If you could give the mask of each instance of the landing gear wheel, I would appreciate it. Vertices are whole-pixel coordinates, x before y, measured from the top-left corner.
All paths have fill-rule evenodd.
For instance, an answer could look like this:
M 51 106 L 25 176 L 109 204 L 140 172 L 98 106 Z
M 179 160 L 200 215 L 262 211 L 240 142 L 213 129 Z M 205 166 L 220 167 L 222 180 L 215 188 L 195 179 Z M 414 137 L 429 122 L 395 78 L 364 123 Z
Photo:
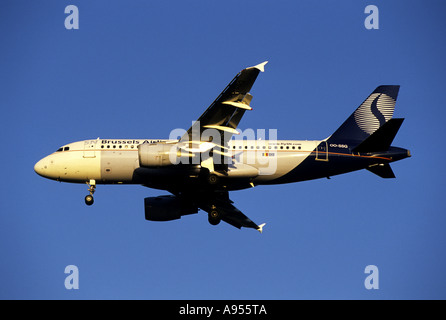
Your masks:
M 219 212 L 216 210 L 214 209 L 210 211 L 208 215 L 208 220 L 211 225 L 217 225 L 219 224 L 221 220 L 221 216 Z
M 94 180 L 90 180 L 87 184 L 89 187 L 88 191 L 91 193 L 85 197 L 85 201 L 86 205 L 91 206 L 94 202 L 93 194 L 94 194 L 96 186 L 96 181 Z
M 92 195 L 88 195 L 85 197 L 85 201 L 86 205 L 90 206 L 91 205 L 94 203 L 94 199 Z
M 218 176 L 214 174 L 210 174 L 208 177 L 208 180 L 209 184 L 213 185 L 217 184 L 219 180 Z

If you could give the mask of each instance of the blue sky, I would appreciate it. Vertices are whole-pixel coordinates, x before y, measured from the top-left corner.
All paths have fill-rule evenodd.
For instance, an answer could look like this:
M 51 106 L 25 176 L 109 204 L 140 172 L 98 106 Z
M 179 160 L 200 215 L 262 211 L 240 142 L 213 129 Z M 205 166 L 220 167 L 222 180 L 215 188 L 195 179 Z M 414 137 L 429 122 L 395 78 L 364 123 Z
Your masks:
M 444 1 L 162 1 L 8 1 L 0 1 L 0 94 L 3 179 L 0 206 L 0 298 L 17 299 L 440 299 L 446 298 L 445 213 L 443 201 L 445 186 L 444 110 L 446 28 Z M 239 230 L 223 223 L 215 227 L 208 224 L 205 212 L 164 223 L 144 221 L 143 198 L 166 193 L 137 186 L 98 186 L 93 207 L 84 206 L 87 186 L 47 181 L 33 172 L 34 163 L 66 143 L 93 138 L 167 138 L 172 128 L 188 128 L 240 70 L 266 60 L 270 61 L 252 89 L 254 111 L 247 113 L 240 124 L 240 129 L 278 129 L 278 139 L 324 139 L 332 133 L 379 84 L 401 84 L 394 116 L 407 118 L 393 144 L 410 149 L 414 157 L 393 164 L 397 179 L 384 180 L 365 170 L 328 179 L 276 186 L 266 186 L 230 193 L 237 207 L 257 223 L 267 222 L 262 235 L 250 229 Z M 64 8 L 71 3 L 79 7 L 79 30 L 66 30 Z M 364 8 L 371 3 L 379 8 L 379 30 L 366 30 Z M 76 265 L 79 269 L 79 290 L 65 290 L 65 266 Z M 379 290 L 367 290 L 364 286 L 366 265 L 379 267 Z

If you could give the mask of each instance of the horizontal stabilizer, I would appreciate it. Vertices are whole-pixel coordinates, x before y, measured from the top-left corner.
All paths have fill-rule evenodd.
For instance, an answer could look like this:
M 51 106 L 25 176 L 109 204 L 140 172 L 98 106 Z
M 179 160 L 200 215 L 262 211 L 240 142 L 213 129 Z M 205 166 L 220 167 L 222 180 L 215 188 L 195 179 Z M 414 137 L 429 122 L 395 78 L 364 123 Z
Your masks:
M 389 164 L 379 164 L 367 168 L 367 170 L 381 177 L 382 178 L 395 178 L 394 172 L 393 171 Z
M 395 118 L 396 119 L 391 119 L 383 125 L 371 135 L 353 149 L 353 152 L 368 152 L 387 151 L 390 147 L 398 131 L 404 120 Z

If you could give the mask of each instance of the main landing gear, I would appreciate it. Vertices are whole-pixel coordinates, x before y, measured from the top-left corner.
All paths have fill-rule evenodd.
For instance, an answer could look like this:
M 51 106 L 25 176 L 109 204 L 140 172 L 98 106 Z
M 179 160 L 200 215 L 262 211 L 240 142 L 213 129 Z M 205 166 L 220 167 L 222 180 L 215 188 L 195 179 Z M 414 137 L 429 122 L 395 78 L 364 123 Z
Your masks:
M 207 178 L 209 184 L 212 185 L 217 185 L 219 182 L 219 177 L 217 175 L 213 174 L 209 174 Z
M 208 214 L 208 220 L 211 225 L 217 225 L 220 223 L 221 219 L 221 214 L 213 204 L 211 207 L 211 209 Z
M 90 180 L 87 184 L 89 187 L 88 191 L 91 193 L 85 197 L 85 204 L 89 206 L 91 206 L 94 202 L 93 194 L 94 194 L 96 186 L 96 181 L 94 180 Z

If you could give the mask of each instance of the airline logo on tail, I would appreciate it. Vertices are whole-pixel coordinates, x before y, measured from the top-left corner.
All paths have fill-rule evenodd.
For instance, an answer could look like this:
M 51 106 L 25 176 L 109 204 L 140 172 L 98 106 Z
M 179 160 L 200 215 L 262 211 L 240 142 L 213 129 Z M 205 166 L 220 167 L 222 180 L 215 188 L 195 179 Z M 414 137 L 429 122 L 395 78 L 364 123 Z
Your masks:
M 384 93 L 373 93 L 366 99 L 354 113 L 354 118 L 356 123 L 361 130 L 370 135 L 374 133 L 378 129 L 385 123 L 392 118 L 396 102 L 393 98 L 389 96 Z

